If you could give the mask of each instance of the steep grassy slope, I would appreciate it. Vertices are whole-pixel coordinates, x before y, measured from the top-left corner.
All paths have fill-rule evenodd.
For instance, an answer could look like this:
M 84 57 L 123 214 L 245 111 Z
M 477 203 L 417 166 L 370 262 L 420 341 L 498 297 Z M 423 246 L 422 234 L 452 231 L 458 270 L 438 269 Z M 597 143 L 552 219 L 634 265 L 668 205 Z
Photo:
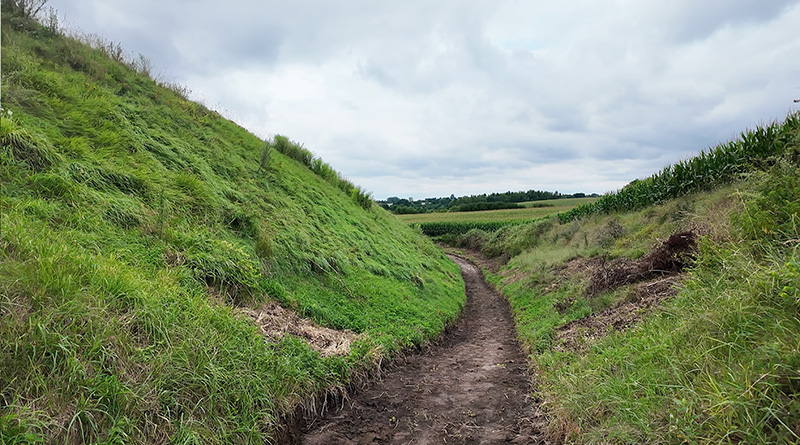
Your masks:
M 0 282 L 0 443 L 87 442 L 262 443 L 270 438 L 280 416 L 318 393 L 347 384 L 353 372 L 366 370 L 379 359 L 435 337 L 458 313 L 465 297 L 459 271 L 433 244 L 378 207 L 369 205 L 360 189 L 352 190 L 317 159 L 310 167 L 285 155 L 229 121 L 117 61 L 113 45 L 92 49 L 15 13 L 12 2 L 2 2 L 2 110 Z M 244 310 L 276 302 L 321 325 L 359 334 L 346 356 L 323 356 L 298 337 L 265 338 Z
M 793 113 L 767 143 L 780 144 L 780 155 L 761 157 L 732 183 L 701 193 L 696 192 L 636 211 L 599 214 L 562 223 L 557 218 L 503 229 L 494 233 L 472 232 L 461 237 L 460 243 L 509 260 L 504 268 L 490 277 L 511 300 L 520 338 L 530 351 L 544 405 L 551 416 L 551 434 L 579 443 L 797 443 L 800 439 L 800 191 L 800 115 Z

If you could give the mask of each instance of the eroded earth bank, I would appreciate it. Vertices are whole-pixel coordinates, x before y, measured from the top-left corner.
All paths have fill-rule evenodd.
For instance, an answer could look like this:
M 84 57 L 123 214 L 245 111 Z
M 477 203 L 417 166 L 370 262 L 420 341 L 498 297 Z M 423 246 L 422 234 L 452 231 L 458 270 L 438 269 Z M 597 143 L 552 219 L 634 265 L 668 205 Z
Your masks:
M 467 302 L 463 315 L 451 331 L 436 345 L 419 354 L 407 357 L 404 364 L 385 371 L 380 381 L 354 395 L 344 403 L 344 409 L 328 412 L 326 416 L 307 424 L 297 442 L 308 445 L 389 443 L 394 444 L 487 444 L 506 443 L 523 444 L 546 443 L 538 426 L 541 422 L 528 378 L 526 360 L 515 337 L 515 330 L 508 304 L 501 295 L 484 282 L 481 271 L 472 263 L 462 258 L 451 256 L 461 268 L 466 287 Z

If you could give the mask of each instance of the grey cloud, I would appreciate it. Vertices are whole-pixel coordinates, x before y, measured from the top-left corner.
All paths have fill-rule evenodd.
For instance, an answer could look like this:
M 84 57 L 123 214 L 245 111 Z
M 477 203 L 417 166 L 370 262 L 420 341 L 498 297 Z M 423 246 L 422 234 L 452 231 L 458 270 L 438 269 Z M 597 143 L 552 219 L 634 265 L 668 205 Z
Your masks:
M 719 29 L 726 26 L 745 26 L 768 22 L 776 17 L 789 6 L 796 3 L 790 0 L 764 0 L 760 1 L 744 0 L 713 0 L 709 1 L 685 3 L 678 5 L 679 10 L 667 23 L 671 37 L 679 42 L 688 42 L 705 39 Z

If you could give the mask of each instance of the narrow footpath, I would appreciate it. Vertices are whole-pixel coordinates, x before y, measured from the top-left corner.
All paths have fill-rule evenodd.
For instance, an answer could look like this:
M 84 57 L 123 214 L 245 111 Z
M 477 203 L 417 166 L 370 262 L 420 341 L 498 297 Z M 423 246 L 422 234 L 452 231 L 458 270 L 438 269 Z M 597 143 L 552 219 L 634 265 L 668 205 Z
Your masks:
M 526 361 L 517 341 L 508 302 L 484 281 L 481 271 L 473 263 L 455 256 L 450 256 L 461 268 L 466 287 L 467 301 L 464 312 L 454 328 L 436 345 L 422 353 L 408 357 L 403 365 L 392 368 L 382 374 L 382 380 L 352 396 L 343 410 L 331 412 L 306 427 L 300 443 L 308 445 L 349 444 L 357 445 L 368 444 L 535 444 L 546 443 L 538 428 L 537 407 L 532 399 Z

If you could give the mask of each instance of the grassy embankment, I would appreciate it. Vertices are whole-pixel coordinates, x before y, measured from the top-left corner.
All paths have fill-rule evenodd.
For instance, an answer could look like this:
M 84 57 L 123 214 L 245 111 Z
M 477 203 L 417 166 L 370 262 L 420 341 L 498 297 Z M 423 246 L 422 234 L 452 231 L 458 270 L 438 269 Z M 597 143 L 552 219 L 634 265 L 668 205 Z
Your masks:
M 346 385 L 355 372 L 368 371 L 378 360 L 435 337 L 459 313 L 464 297 L 459 270 L 430 242 L 369 201 L 368 195 L 297 145 L 277 136 L 270 146 L 228 120 L 142 74 L 147 65 L 126 64 L 116 46 L 94 39 L 95 49 L 15 13 L 12 2 L 2 2 L 2 150 L 0 157 L 2 237 L 0 241 L 0 426 L 1 443 L 68 442 L 262 443 L 269 440 L 281 416 L 323 392 Z M 274 301 L 321 325 L 360 334 L 346 355 L 323 356 L 298 337 L 266 338 L 241 308 L 257 308 Z
M 491 233 L 474 231 L 459 238 L 460 245 L 475 247 L 492 256 L 507 255 L 511 259 L 499 273 L 488 275 L 511 301 L 521 341 L 529 349 L 541 397 L 551 419 L 551 433 L 577 443 L 797 443 L 800 439 L 800 173 L 800 115 L 794 112 L 786 121 L 745 133 L 741 139 L 720 146 L 626 188 L 570 215 L 509 227 Z M 653 308 L 635 306 L 642 297 L 642 282 L 597 289 L 603 274 L 645 257 L 672 234 L 688 230 L 700 235 L 693 265 L 678 278 L 677 293 Z M 629 328 L 617 329 L 608 324 L 605 332 L 591 331 L 591 322 L 578 325 L 570 345 L 563 340 L 567 323 L 586 317 L 581 321 L 602 320 L 601 315 L 632 309 L 642 310 L 643 319 Z
M 520 224 L 534 220 L 565 212 L 583 205 L 594 203 L 599 198 L 562 198 L 564 199 L 545 200 L 520 203 L 525 209 L 509 209 L 463 212 L 440 212 L 400 215 L 397 215 L 401 220 L 421 229 L 424 234 L 434 237 L 445 235 L 456 235 L 465 233 L 472 229 L 489 230 L 496 230 L 504 226 Z

